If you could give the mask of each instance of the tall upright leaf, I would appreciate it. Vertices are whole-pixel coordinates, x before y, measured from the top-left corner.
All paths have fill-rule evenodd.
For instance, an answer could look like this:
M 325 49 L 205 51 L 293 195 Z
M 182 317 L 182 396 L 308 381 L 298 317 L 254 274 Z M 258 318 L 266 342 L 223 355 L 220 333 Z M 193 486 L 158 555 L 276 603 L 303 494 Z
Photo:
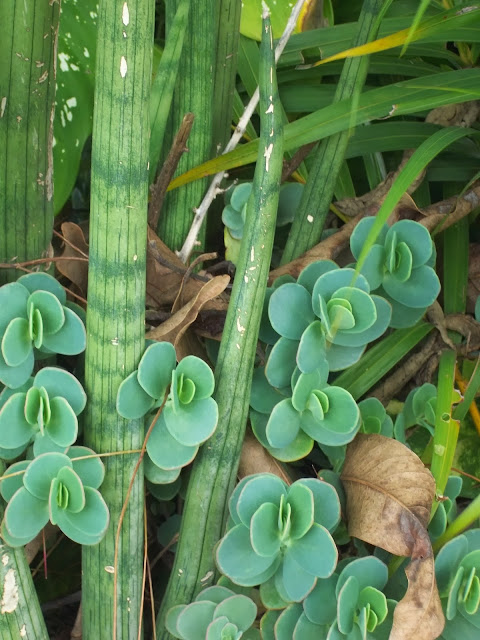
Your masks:
M 99 10 L 94 125 L 93 132 L 89 278 L 85 380 L 88 402 L 84 440 L 98 452 L 139 449 L 143 441 L 143 420 L 123 420 L 116 412 L 116 395 L 120 382 L 136 368 L 144 348 L 144 324 L 149 135 L 149 104 L 154 18 L 154 0 L 135 0 L 129 3 L 116 0 L 101 0 Z M 85 548 L 83 555 L 83 637 L 87 639 L 110 638 L 137 639 L 142 598 L 143 540 L 143 478 L 141 473 L 136 477 L 121 530 L 118 547 L 118 561 L 115 565 L 115 537 L 121 511 L 136 461 L 136 455 L 108 457 L 102 491 L 110 510 L 111 522 L 105 538 L 98 546 Z
M 189 17 L 169 122 L 165 137 L 164 150 L 166 154 L 186 112 L 192 112 L 195 118 L 188 142 L 188 152 L 183 155 L 179 163 L 179 171 L 182 172 L 209 158 L 212 144 L 212 111 L 214 68 L 216 40 L 216 9 L 217 2 L 212 0 L 208 2 L 191 2 Z M 178 250 L 182 247 L 194 216 L 193 209 L 199 205 L 206 185 L 204 180 L 168 196 L 165 200 L 158 227 L 159 236 L 171 249 Z M 181 0 L 167 0 L 166 5 L 167 29 L 167 37 L 174 13 Z
M 344 157 L 350 133 L 349 128 L 329 137 L 321 143 L 316 152 L 311 170 L 282 255 L 282 262 L 286 263 L 299 256 L 316 244 L 319 240 L 333 195 L 337 179 Z M 346 60 L 335 95 L 334 103 L 345 99 L 358 97 L 365 81 L 368 69 L 368 57 Z M 391 0 L 364 0 L 358 23 L 358 30 L 354 42 L 354 46 L 374 39 L 379 28 L 382 5 L 388 6 Z
M 198 454 L 190 477 L 178 547 L 168 587 L 157 620 L 157 636 L 166 639 L 169 635 L 164 628 L 164 617 L 171 606 L 189 601 L 204 587 L 212 583 L 215 571 L 213 550 L 222 534 L 226 518 L 227 502 L 235 481 L 248 413 L 251 380 L 274 236 L 283 151 L 281 112 L 279 108 L 270 20 L 266 20 L 263 32 L 260 83 L 260 108 L 261 120 L 260 147 L 253 184 L 252 195 L 247 206 L 247 218 L 233 287 L 215 371 L 216 385 L 215 397 L 219 408 L 219 419 L 217 431 Z
M 55 60 L 59 13 L 59 3 L 28 1 L 19 3 L 14 0 L 6 0 L 0 4 L 0 150 L 0 261 L 21 260 L 38 258 L 46 255 L 51 237 L 53 221 L 53 161 L 52 154 L 55 89 Z M 48 635 L 24 551 L 2 545 L 0 572 L 0 638 L 7 640 L 19 640 L 26 637 L 48 640 Z M 14 270 L 1 270 L 0 285 L 13 280 L 20 274 Z M 3 517 L 3 503 L 0 510 Z
M 53 160 L 52 156 L 54 104 L 55 100 L 55 60 L 59 13 L 59 3 L 55 2 L 28 0 L 19 3 L 14 0 L 4 0 L 0 5 L 0 178 L 0 261 L 22 261 L 47 255 L 53 224 Z M 15 277 L 12 272 L 2 271 L 0 275 L 0 285 Z

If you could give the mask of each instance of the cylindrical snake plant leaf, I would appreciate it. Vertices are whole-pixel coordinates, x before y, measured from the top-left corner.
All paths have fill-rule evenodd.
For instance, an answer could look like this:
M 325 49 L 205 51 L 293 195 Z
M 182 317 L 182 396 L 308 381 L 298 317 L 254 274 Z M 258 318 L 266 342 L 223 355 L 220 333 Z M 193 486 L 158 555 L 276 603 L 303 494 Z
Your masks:
M 171 110 L 164 141 L 164 156 L 168 153 L 170 145 L 186 113 L 193 112 L 195 120 L 187 144 L 188 152 L 183 154 L 178 166 L 180 174 L 206 160 L 210 155 L 212 143 L 212 115 L 214 70 L 216 39 L 216 2 L 212 0 L 208 2 L 197 2 L 192 0 Z M 184 188 L 168 194 L 164 203 L 158 226 L 158 232 L 163 241 L 173 250 L 179 250 L 182 246 L 190 228 L 194 215 L 193 209 L 200 204 L 206 184 L 206 180 L 199 180 Z M 181 0 L 166 0 L 167 39 L 174 13 Z
M 89 273 L 85 383 L 88 399 L 84 441 L 99 453 L 140 449 L 144 440 L 143 420 L 125 420 L 116 412 L 116 398 L 119 385 L 137 366 L 144 349 L 145 274 L 148 187 L 149 113 L 154 17 L 154 0 L 136 0 L 132 1 L 102 0 L 99 7 L 94 127 L 93 126 Z M 118 547 L 118 561 L 115 566 L 115 539 L 119 518 L 138 456 L 127 453 L 105 459 L 106 475 L 101 490 L 110 510 L 111 522 L 105 537 L 100 544 L 84 549 L 82 603 L 83 637 L 89 640 L 100 638 L 130 639 L 139 637 L 143 562 L 143 476 L 141 468 L 135 480 L 121 529 Z
M 306 185 L 289 234 L 282 258 L 284 264 L 301 255 L 319 241 L 335 188 L 337 177 L 341 168 L 351 131 L 347 129 L 322 141 L 316 152 Z M 367 56 L 359 58 L 350 58 L 345 62 L 333 102 L 360 95 L 367 73 L 369 60 Z M 361 45 L 375 38 L 380 23 L 379 16 L 383 4 L 390 4 L 389 0 L 364 0 L 362 9 L 358 22 L 358 30 L 352 46 Z
M 19 3 L 14 0 L 4 0 L 0 4 L 0 150 L 0 262 L 21 261 L 47 256 L 52 233 L 53 219 L 53 121 L 55 98 L 55 62 L 60 2 L 28 0 Z M 17 278 L 21 273 L 0 269 L 0 285 Z
M 261 120 L 260 149 L 255 172 L 252 194 L 248 204 L 246 224 L 215 372 L 216 384 L 215 398 L 219 408 L 219 421 L 216 433 L 200 451 L 194 464 L 187 494 L 180 537 L 170 581 L 157 621 L 157 637 L 164 640 L 171 637 L 164 629 L 165 614 L 172 606 L 190 601 L 202 588 L 211 584 L 215 575 L 213 548 L 222 535 L 226 519 L 228 498 L 235 482 L 239 458 L 246 427 L 252 374 L 273 243 L 283 151 L 282 125 L 278 99 L 270 22 L 265 16 L 262 44 L 260 87 L 260 108 Z

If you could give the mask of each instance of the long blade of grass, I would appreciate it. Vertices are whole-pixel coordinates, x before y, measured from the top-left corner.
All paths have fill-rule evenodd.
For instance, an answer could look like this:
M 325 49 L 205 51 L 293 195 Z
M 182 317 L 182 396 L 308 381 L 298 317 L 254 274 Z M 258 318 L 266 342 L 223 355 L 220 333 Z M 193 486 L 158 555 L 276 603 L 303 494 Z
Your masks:
M 360 55 L 376 52 L 403 45 L 407 39 L 412 21 L 412 16 L 398 18 L 386 18 L 379 31 L 379 39 L 362 47 L 362 54 L 356 49 L 353 53 L 349 47 L 355 27 L 355 23 L 344 24 L 294 35 L 285 50 L 285 54 L 318 47 L 321 54 L 321 64 L 353 55 Z M 479 21 L 480 9 L 476 6 L 471 6 L 467 11 L 456 8 L 442 12 L 423 21 L 415 33 L 415 42 L 421 40 L 425 43 L 444 43 L 448 41 L 461 42 L 478 42 L 480 38 L 480 26 Z M 413 53 L 413 49 L 409 49 L 409 53 Z M 436 55 L 442 55 L 440 51 Z
M 281 263 L 285 264 L 302 254 L 316 244 L 320 237 L 333 195 L 338 173 L 343 162 L 350 131 L 350 127 L 329 137 L 322 142 L 315 154 L 309 176 L 293 221 L 282 256 Z M 352 99 L 352 105 L 358 101 L 368 70 L 368 56 L 360 59 L 350 59 L 346 62 L 338 84 L 334 99 L 334 105 L 346 99 Z M 367 42 L 376 36 L 383 15 L 392 0 L 364 0 L 358 23 L 358 30 L 353 44 Z
M 356 104 L 352 99 L 345 100 L 298 119 L 285 127 L 284 150 L 291 150 L 326 137 L 360 123 L 376 119 L 411 114 L 432 109 L 442 105 L 459 103 L 480 98 L 480 69 L 462 69 L 435 74 L 418 79 L 412 79 L 372 90 L 363 94 Z M 246 165 L 254 161 L 258 152 L 258 140 L 253 140 L 229 153 L 201 164 L 174 179 L 169 186 L 170 191 L 197 179 L 219 172 Z
M 157 621 L 157 637 L 165 640 L 170 637 L 164 628 L 164 618 L 169 608 L 174 605 L 189 602 L 200 589 L 213 583 L 215 574 L 214 547 L 222 535 L 226 519 L 227 501 L 236 479 L 237 468 L 247 420 L 252 372 L 273 244 L 283 154 L 281 113 L 278 104 L 273 47 L 270 24 L 267 20 L 263 32 L 260 81 L 261 150 L 256 167 L 251 198 L 248 204 L 246 224 L 215 372 L 216 384 L 215 397 L 219 407 L 219 421 L 216 433 L 200 450 L 192 469 L 174 566 Z
M 422 323 L 414 327 L 406 329 L 398 329 L 368 350 L 357 363 L 340 374 L 335 380 L 335 385 L 340 386 L 348 390 L 354 398 L 358 399 L 368 391 L 425 337 L 431 332 L 433 326 L 427 323 Z

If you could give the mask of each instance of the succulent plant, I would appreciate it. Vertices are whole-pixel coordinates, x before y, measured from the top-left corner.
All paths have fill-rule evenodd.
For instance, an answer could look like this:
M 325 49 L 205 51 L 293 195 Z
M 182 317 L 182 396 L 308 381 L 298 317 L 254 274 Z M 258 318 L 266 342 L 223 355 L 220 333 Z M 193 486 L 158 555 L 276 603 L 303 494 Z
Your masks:
M 166 628 L 175 637 L 184 640 L 241 640 L 260 640 L 261 636 L 258 629 L 252 628 L 257 612 L 257 605 L 248 597 L 237 593 L 225 587 L 217 585 L 203 590 L 196 598 L 194 602 L 188 605 L 179 605 L 169 610 L 166 619 Z
M 391 303 L 393 308 L 390 326 L 398 328 L 413 326 L 423 315 L 425 311 L 436 299 L 440 290 L 440 282 L 432 266 L 435 260 L 434 246 L 428 231 L 423 225 L 411 220 L 401 220 L 389 227 L 384 224 L 360 271 L 370 283 L 371 290 L 377 292 Z M 351 236 L 350 246 L 354 257 L 358 260 L 364 244 L 374 222 L 375 217 L 365 217 L 357 224 Z
M 217 585 L 204 589 L 191 604 L 175 606 L 168 611 L 165 623 L 167 631 L 177 638 L 184 640 L 261 640 L 260 631 L 252 627 L 257 614 L 257 606 L 249 597 L 236 593 L 225 587 Z
M 22 386 L 32 374 L 35 353 L 75 355 L 84 351 L 86 343 L 85 327 L 77 314 L 67 306 L 66 295 L 62 286 L 51 276 L 45 273 L 32 273 L 23 276 L 16 281 L 0 287 L 0 305 L 2 312 L 0 323 L 0 381 L 8 387 L 15 388 Z
M 15 463 L 7 469 L 5 476 L 21 470 L 25 473 L 4 478 L 0 486 L 1 495 L 8 502 L 2 523 L 1 534 L 6 543 L 14 547 L 22 546 L 30 541 L 39 533 L 49 520 L 60 528 L 66 535 L 79 544 L 90 545 L 97 544 L 105 534 L 109 521 L 108 509 L 98 489 L 104 479 L 104 465 L 98 457 L 79 460 L 75 458 L 94 454 L 91 450 L 85 447 L 71 447 L 66 454 L 55 452 L 41 454 L 32 461 L 23 461 Z
M 37 455 L 50 451 L 63 451 L 76 441 L 78 430 L 77 416 L 85 409 L 86 395 L 80 382 L 69 372 L 55 367 L 45 367 L 18 389 L 5 388 L 0 395 L 0 446 L 10 459 L 21 453 L 33 441 L 33 454 Z M 13 455 L 7 455 L 11 451 Z
M 301 429 L 310 438 L 320 444 L 332 446 L 340 446 L 352 441 L 360 425 L 360 414 L 358 406 L 350 393 L 341 387 L 327 385 L 328 373 L 327 366 L 309 373 L 295 373 L 292 380 L 292 397 L 282 400 L 274 406 L 267 423 L 265 431 L 265 435 L 270 447 L 283 449 L 293 442 Z
M 338 497 L 333 487 L 316 479 L 300 479 L 290 486 L 273 474 L 256 474 L 242 479 L 233 492 L 229 504 L 231 526 L 217 547 L 216 556 L 218 566 L 221 572 L 235 583 L 244 586 L 260 585 L 273 578 L 277 590 L 286 601 L 301 601 L 314 587 L 318 578 L 326 578 L 333 573 L 337 560 L 337 549 L 330 533 L 337 526 L 340 516 L 340 509 Z
M 474 640 L 478 637 L 480 625 L 480 529 L 472 529 L 456 537 L 444 545 L 438 554 L 435 561 L 435 571 L 437 584 L 446 620 L 446 624 L 441 636 L 445 640 Z
M 389 437 L 393 437 L 393 422 L 380 401 L 376 397 L 371 397 L 365 399 L 358 403 L 358 407 L 361 415 L 361 422 L 360 431 L 364 433 L 375 433 Z
M 287 283 L 279 287 L 272 293 L 269 303 L 269 317 L 272 327 L 281 337 L 273 346 L 266 367 L 266 376 L 270 383 L 278 389 L 286 386 L 296 366 L 304 373 L 310 373 L 321 365 L 325 359 L 331 371 L 337 371 L 348 367 L 358 361 L 368 343 L 380 336 L 389 325 L 391 314 L 391 305 L 379 296 L 371 295 L 368 282 L 362 275 L 356 276 L 354 270 L 349 268 L 340 269 L 333 261 L 323 260 L 311 264 L 303 270 L 296 283 Z
M 150 467 L 146 474 L 150 481 L 154 474 L 156 483 L 170 483 L 179 475 L 180 468 L 190 463 L 196 455 L 199 445 L 209 438 L 215 430 L 218 418 L 218 406 L 211 396 L 214 390 L 214 379 L 212 371 L 204 361 L 194 356 L 187 356 L 176 366 L 176 354 L 172 344 L 165 342 L 151 344 L 141 358 L 138 369 L 128 376 L 120 385 L 117 396 L 117 410 L 123 417 L 132 419 L 141 417 L 151 410 L 160 407 L 170 384 L 168 397 L 162 412 L 158 418 L 147 443 L 147 450 L 150 460 L 157 469 Z
M 264 640 L 309 640 L 310 638 L 318 640 L 366 640 L 386 620 L 389 606 L 386 597 L 381 591 L 387 582 L 388 574 L 386 565 L 374 556 L 367 556 L 343 564 L 342 570 L 338 570 L 331 576 L 325 579 L 319 579 L 313 589 L 306 597 L 302 604 L 291 604 L 282 611 L 269 611 L 260 623 Z

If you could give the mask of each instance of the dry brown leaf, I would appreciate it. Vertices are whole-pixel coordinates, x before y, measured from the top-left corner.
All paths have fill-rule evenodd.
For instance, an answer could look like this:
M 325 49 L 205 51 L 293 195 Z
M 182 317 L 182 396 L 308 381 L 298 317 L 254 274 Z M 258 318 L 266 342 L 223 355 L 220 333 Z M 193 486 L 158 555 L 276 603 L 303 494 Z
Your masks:
M 245 476 L 257 473 L 271 473 L 278 476 L 289 485 L 293 482 L 279 461 L 274 458 L 269 453 L 260 443 L 251 432 L 247 431 L 243 444 L 241 454 L 238 471 L 238 476 L 241 480 Z
M 88 257 L 89 249 L 82 230 L 77 224 L 70 222 L 65 222 L 60 226 L 65 243 L 62 255 L 63 258 L 74 257 Z M 77 286 L 80 294 L 85 298 L 87 291 L 88 269 L 88 261 L 71 260 L 60 260 L 56 262 L 57 270 Z
M 154 329 L 147 333 L 146 338 L 161 341 L 169 341 L 176 347 L 182 337 L 187 329 L 195 320 L 199 312 L 204 306 L 208 302 L 222 293 L 230 282 L 230 276 L 226 275 L 217 276 L 203 284 L 200 290 L 191 300 L 175 313 L 166 321 Z
M 349 534 L 399 556 L 409 556 L 412 560 L 406 570 L 409 583 L 405 597 L 396 607 L 390 640 L 433 640 L 439 636 L 444 626 L 444 620 L 435 579 L 431 544 L 426 530 L 435 493 L 435 482 L 430 472 L 423 464 L 417 455 L 400 442 L 377 434 L 359 434 L 348 447 L 344 468 L 341 476 L 347 496 L 347 514 Z

